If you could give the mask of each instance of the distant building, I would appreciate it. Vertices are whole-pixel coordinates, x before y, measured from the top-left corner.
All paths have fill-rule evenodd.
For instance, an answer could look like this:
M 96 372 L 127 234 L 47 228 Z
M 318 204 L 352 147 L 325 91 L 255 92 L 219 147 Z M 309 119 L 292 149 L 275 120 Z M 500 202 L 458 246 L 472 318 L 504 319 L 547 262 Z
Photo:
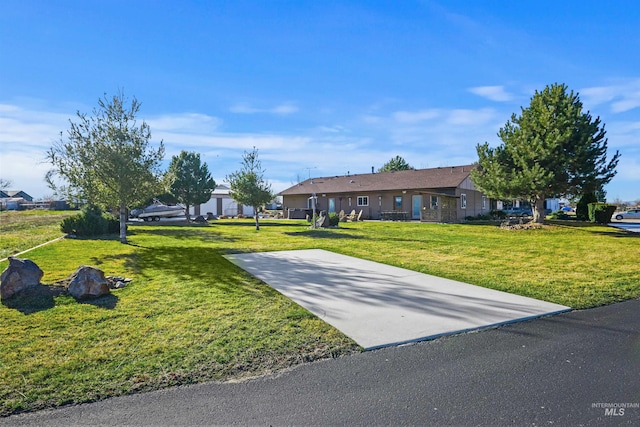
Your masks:
M 13 210 L 26 209 L 33 205 L 33 197 L 21 190 L 17 191 L 5 190 L 0 192 L 0 209 L 7 210 Z
M 3 192 L 6 194 L 6 197 L 13 198 L 22 198 L 28 202 L 30 203 L 33 202 L 33 197 L 21 190 L 16 191 L 8 190 Z
M 230 188 L 224 185 L 218 185 L 211 195 L 211 199 L 207 202 L 196 206 L 190 207 L 190 215 L 194 216 L 211 214 L 215 216 L 236 216 L 240 214 L 247 216 L 254 216 L 254 211 L 253 207 L 241 205 L 231 198 L 229 194 Z

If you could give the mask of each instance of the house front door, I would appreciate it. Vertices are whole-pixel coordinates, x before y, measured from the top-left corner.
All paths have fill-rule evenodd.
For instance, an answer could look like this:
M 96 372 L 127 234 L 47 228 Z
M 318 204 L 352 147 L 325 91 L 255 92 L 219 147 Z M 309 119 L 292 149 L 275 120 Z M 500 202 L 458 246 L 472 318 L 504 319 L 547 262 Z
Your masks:
M 336 211 L 335 202 L 335 198 L 329 198 L 328 201 L 328 212 L 331 213 L 335 213 Z
M 422 197 L 421 195 L 413 195 L 412 198 L 412 219 L 416 220 L 420 220 L 421 219 Z

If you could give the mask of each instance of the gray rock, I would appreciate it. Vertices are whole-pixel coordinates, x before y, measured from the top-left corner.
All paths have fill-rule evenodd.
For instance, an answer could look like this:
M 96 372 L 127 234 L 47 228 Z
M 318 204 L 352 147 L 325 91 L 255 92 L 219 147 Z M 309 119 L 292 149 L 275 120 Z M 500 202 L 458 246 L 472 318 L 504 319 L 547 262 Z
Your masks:
M 330 222 L 328 216 L 322 215 L 321 213 L 321 216 L 317 218 L 316 223 L 316 228 L 327 228 L 330 226 Z
M 68 290 L 71 295 L 77 299 L 96 298 L 101 296 L 110 294 L 110 288 L 107 280 L 102 270 L 89 266 L 81 266 L 70 276 L 70 280 Z
M 32 261 L 28 259 L 22 259 L 9 257 L 9 265 L 0 277 L 0 295 L 1 299 L 6 299 L 25 289 L 38 286 L 43 275 L 43 271 Z

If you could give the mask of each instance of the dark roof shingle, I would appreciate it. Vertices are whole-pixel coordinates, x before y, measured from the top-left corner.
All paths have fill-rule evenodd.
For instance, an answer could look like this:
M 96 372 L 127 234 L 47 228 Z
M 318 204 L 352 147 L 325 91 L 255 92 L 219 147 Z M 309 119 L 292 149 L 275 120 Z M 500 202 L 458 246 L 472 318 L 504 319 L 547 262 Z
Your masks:
M 471 170 L 476 165 L 463 165 L 465 166 L 444 167 L 425 169 L 340 176 L 314 178 L 308 179 L 281 192 L 280 195 L 289 195 L 319 193 L 346 193 L 370 191 L 456 188 L 469 176 Z

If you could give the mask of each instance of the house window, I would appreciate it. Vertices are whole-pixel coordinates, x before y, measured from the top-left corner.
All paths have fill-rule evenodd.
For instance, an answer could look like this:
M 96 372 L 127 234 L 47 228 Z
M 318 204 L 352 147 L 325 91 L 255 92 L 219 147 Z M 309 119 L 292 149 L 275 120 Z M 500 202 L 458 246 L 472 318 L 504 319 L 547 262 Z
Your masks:
M 358 196 L 357 199 L 357 206 L 368 206 L 369 204 L 369 197 L 367 196 Z
M 317 197 L 309 197 L 308 200 L 308 209 L 314 209 L 314 203 L 317 210 L 318 206 L 318 201 Z
M 438 196 L 431 196 L 431 209 L 437 209 L 438 207 Z
M 394 202 L 394 210 L 401 211 L 402 209 L 402 196 L 396 196 Z
M 462 209 L 466 209 L 467 204 L 466 195 L 467 194 L 461 194 L 461 207 Z
M 351 207 L 352 205 L 352 198 L 350 197 L 348 197 L 348 206 Z
M 486 209 L 486 196 L 484 195 L 482 195 L 482 208 L 483 210 Z

